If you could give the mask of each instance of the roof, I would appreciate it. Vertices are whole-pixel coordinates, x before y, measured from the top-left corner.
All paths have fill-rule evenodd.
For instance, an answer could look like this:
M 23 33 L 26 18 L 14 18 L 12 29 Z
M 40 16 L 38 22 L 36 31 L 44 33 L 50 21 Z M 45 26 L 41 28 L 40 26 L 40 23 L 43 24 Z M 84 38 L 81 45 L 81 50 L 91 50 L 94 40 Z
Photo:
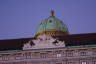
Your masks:
M 89 45 L 96 44 L 96 33 L 87 33 L 85 34 L 74 34 L 62 37 L 59 37 L 60 39 L 65 41 L 67 47 L 68 46 L 76 46 L 85 45 Z M 35 38 L 30 37 L 32 38 L 22 38 L 14 39 L 10 39 L 0 40 L 0 48 L 1 52 L 3 50 L 22 50 L 22 48 L 23 44 L 28 42 L 30 40 Z
M 68 32 L 68 28 L 67 28 L 66 24 L 65 24 L 60 20 L 55 17 L 55 16 L 51 16 L 49 17 L 42 22 L 39 26 L 37 33 L 46 31 L 55 30 L 59 31 Z
M 64 47 L 52 48 L 48 48 L 36 49 L 31 49 L 32 51 L 35 50 L 44 50 L 57 49 L 64 49 L 68 48 L 66 49 L 71 48 L 80 48 L 84 47 L 82 48 L 91 47 L 96 47 L 96 44 L 91 44 L 93 45 L 86 45 L 74 46 L 70 46 Z M 2 50 L 4 51 L 0 51 L 0 53 L 9 53 L 16 52 L 27 51 L 31 51 L 29 50 Z

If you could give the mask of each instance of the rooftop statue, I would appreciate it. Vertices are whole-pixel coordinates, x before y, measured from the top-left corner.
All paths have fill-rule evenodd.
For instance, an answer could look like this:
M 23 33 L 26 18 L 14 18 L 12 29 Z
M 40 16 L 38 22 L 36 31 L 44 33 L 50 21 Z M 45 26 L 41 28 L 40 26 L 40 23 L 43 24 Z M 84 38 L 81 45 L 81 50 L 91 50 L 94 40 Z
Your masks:
M 57 40 L 59 39 L 54 38 L 51 36 L 44 34 L 45 35 L 41 35 L 39 36 L 35 39 L 29 41 L 28 43 L 24 44 L 23 49 L 23 50 L 34 49 L 47 48 L 52 48 L 61 47 L 65 47 L 65 42 L 63 41 Z

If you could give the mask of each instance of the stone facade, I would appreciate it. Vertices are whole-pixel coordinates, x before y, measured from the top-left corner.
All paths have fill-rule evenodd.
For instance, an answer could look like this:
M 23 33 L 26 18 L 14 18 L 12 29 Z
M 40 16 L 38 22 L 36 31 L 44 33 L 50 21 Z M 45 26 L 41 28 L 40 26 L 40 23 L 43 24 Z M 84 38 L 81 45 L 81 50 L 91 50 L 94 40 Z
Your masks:
M 96 64 L 96 46 L 78 46 L 76 47 L 68 47 L 62 48 L 64 47 L 56 48 L 50 48 L 40 49 L 26 50 L 20 51 L 22 50 L 18 51 L 20 50 L 14 51 L 9 51 L 1 52 L 0 55 L 0 64 Z
M 28 41 L 25 39 L 21 40 L 23 39 L 17 40 L 19 39 L 15 40 L 1 40 L 0 43 L 0 50 L 6 50 L 2 48 L 4 48 L 4 47 L 8 49 L 5 51 L 1 51 L 0 54 L 0 64 L 96 64 L 96 34 L 92 34 L 94 35 L 92 37 L 91 35 L 86 38 L 85 36 L 87 35 L 80 37 L 82 36 L 76 37 L 72 35 L 71 36 L 71 40 L 70 37 L 69 32 L 67 27 L 66 24 L 65 24 L 60 20 L 54 16 L 54 11 L 51 11 L 51 16 L 46 19 L 40 24 L 36 34 L 33 38 L 28 39 Z M 7 43 L 9 44 L 10 41 L 12 43 L 9 45 L 13 45 L 9 47 L 8 47 Z M 89 45 L 89 43 L 95 43 L 95 45 Z M 87 43 L 87 45 L 83 45 L 83 42 Z M 19 47 L 22 47 L 22 49 L 18 50 Z M 21 46 L 22 42 L 24 42 L 23 46 Z M 77 45 L 78 43 L 78 46 L 73 46 L 74 44 Z M 16 47 L 16 48 L 13 47 L 17 46 Z M 18 44 L 19 43 L 21 44 Z

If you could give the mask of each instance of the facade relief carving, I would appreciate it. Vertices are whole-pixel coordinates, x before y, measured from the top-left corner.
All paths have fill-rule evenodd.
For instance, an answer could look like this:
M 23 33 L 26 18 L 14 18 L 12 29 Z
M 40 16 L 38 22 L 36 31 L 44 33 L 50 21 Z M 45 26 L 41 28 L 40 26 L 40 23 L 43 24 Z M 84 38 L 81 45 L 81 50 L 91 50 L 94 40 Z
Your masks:
M 37 37 L 37 38 L 29 41 L 28 43 L 24 44 L 23 49 L 23 50 L 34 49 L 47 48 L 52 48 L 61 47 L 65 47 L 65 41 L 60 41 L 59 39 L 55 38 L 52 37 L 52 36 L 44 34 L 45 35 L 41 35 Z

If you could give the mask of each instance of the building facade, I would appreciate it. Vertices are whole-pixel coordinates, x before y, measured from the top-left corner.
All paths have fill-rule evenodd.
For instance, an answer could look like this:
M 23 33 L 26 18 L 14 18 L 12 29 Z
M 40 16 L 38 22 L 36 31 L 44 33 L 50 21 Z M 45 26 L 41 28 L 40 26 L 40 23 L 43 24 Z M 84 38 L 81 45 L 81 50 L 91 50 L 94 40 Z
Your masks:
M 71 41 L 69 32 L 67 27 L 66 24 L 65 24 L 60 20 L 54 16 L 54 12 L 52 9 L 51 13 L 50 17 L 49 17 L 42 22 L 41 23 L 39 26 L 39 27 L 35 36 L 29 40 L 25 42 L 22 46 L 22 49 L 18 50 L 19 49 L 15 50 L 17 49 L 10 50 L 6 50 L 0 51 L 0 64 L 96 64 L 96 44 L 95 44 L 96 42 L 96 34 L 94 34 L 95 36 L 89 36 L 92 37 L 92 38 L 87 39 L 89 41 L 83 41 L 80 43 L 80 41 L 82 37 L 79 38 L 80 40 L 77 39 L 73 41 L 76 42 L 78 44 L 76 41 L 79 41 L 79 44 L 85 43 L 83 42 L 88 42 L 88 43 L 84 45 L 72 46 L 66 46 L 69 44 L 66 42 Z M 84 39 L 82 40 L 86 40 L 86 38 L 83 36 Z M 92 44 L 88 44 L 89 42 L 90 42 L 91 43 L 92 41 Z M 4 42 L 5 41 L 0 41 L 0 42 Z M 74 36 L 71 37 L 74 38 Z M 67 38 L 65 37 L 69 37 L 69 38 Z M 71 43 L 72 42 L 68 43 L 71 44 Z M 94 41 L 94 45 L 93 43 Z
M 63 47 L 58 48 L 54 48 L 40 49 L 26 50 L 20 51 L 22 50 L 17 50 L 2 52 L 0 54 L 0 64 L 96 64 L 96 46 L 90 45 L 92 46 L 81 46 L 73 47 L 69 47 L 61 48 Z

